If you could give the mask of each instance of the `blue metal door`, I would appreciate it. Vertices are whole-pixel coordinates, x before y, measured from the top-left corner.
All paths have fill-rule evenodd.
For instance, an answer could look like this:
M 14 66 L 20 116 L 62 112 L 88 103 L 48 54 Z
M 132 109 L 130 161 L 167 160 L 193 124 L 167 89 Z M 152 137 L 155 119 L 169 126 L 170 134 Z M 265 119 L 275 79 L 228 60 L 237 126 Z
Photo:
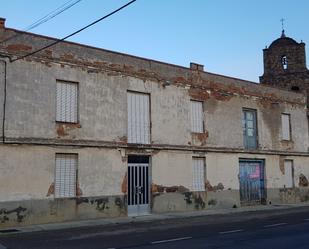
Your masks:
M 264 176 L 265 173 L 264 168 L 264 160 L 240 160 L 239 164 L 240 166 L 239 170 L 240 192 L 240 200 L 242 205 L 264 204 L 266 199 L 265 185 Z

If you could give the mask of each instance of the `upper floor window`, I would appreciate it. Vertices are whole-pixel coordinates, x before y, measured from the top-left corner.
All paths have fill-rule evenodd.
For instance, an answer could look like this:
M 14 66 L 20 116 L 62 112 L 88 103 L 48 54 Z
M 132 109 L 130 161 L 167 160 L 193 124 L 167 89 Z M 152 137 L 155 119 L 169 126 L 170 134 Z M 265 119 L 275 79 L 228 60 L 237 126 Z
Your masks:
M 128 120 L 128 143 L 149 144 L 150 142 L 150 98 L 149 94 L 133 92 L 127 92 Z
M 78 121 L 78 84 L 76 83 L 61 81 L 57 81 L 56 84 L 56 121 L 61 122 L 73 123 L 77 123 Z
M 203 103 L 204 102 L 191 100 L 190 102 L 191 106 L 191 132 L 198 133 L 202 133 L 204 132 L 203 123 Z
M 247 149 L 256 149 L 257 147 L 257 117 L 256 110 L 250 109 L 243 109 L 243 116 L 242 121 L 243 133 L 244 147 Z
M 281 114 L 282 130 L 282 140 L 291 140 L 291 131 L 290 118 L 290 114 L 281 113 L 283 114 Z
M 288 61 L 287 56 L 283 55 L 285 56 L 282 56 L 281 61 L 282 67 L 285 71 L 288 67 Z

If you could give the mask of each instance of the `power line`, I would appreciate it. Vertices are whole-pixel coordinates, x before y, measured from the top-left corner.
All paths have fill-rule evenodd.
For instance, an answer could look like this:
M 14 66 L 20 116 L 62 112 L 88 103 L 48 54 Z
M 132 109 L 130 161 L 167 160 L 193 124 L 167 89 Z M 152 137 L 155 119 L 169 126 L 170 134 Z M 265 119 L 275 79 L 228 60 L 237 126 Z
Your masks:
M 72 7 L 81 1 L 82 0 L 74 0 L 74 1 L 73 3 L 69 3 L 73 1 L 73 0 L 71 0 L 70 0 L 53 11 L 49 13 L 32 24 L 26 28 L 25 27 L 25 31 L 28 31 L 35 28 L 36 27 L 48 21 L 58 15 L 70 8 Z
M 75 5 L 81 1 L 83 0 L 70 0 L 65 3 L 49 13 L 43 17 L 39 19 L 27 27 L 22 30 L 26 32 L 33 29 L 46 22 L 50 20 L 67 10 Z M 2 40 L 0 43 L 3 43 L 8 41 L 21 35 L 20 33 L 7 38 L 7 39 Z M 72 3 L 70 2 L 75 1 Z
M 11 62 L 14 62 L 18 60 L 23 59 L 27 57 L 35 54 L 41 51 L 57 44 L 67 39 L 68 38 L 73 36 L 94 25 L 95 24 L 109 17 L 130 5 L 136 1 L 137 0 L 133 0 L 131 1 L 117 9 L 102 17 L 93 22 L 78 30 L 65 37 L 50 44 L 39 49 L 35 51 L 22 56 L 18 57 L 15 59 L 11 60 Z

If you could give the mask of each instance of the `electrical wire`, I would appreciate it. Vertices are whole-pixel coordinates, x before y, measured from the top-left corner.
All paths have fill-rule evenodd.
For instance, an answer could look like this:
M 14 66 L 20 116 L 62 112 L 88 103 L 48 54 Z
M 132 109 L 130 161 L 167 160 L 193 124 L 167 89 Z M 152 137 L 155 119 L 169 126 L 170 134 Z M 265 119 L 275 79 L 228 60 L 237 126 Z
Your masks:
M 94 25 L 95 24 L 109 17 L 123 9 L 135 2 L 137 0 L 133 0 L 131 1 L 117 9 L 102 17 L 93 22 L 78 30 L 68 35 L 61 39 L 57 40 L 56 41 L 37 50 L 22 56 L 15 58 L 17 59 L 12 59 L 11 62 L 14 62 L 18 60 L 23 59 L 27 57 L 35 54 L 39 52 L 55 45 L 67 39 L 68 38 L 73 36 Z
M 33 29 L 50 20 L 67 10 L 69 9 L 81 1 L 83 0 L 71 0 L 69 1 L 68 1 L 56 9 L 52 11 L 43 17 L 39 19 L 27 27 L 22 30 L 25 32 L 26 32 Z M 2 40 L 0 43 L 3 43 L 15 38 L 21 35 L 20 33 L 7 38 L 7 39 Z M 74 1 L 73 3 L 71 2 Z
M 74 1 L 73 3 L 69 3 L 73 1 L 73 0 L 71 0 L 70 0 L 53 11 L 46 15 L 29 26 L 25 28 L 25 31 L 28 31 L 35 28 L 36 27 L 50 20 L 60 14 L 72 7 L 81 1 L 83 0 L 74 0 Z

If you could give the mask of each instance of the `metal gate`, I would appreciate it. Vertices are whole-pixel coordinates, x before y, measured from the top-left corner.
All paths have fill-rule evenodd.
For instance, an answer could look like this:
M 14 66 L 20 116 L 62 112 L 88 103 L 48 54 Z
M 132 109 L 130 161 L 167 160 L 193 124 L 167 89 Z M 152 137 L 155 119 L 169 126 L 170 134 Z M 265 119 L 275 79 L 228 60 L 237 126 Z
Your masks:
M 128 215 L 133 216 L 144 215 L 149 214 L 150 210 L 149 201 L 149 194 L 150 196 L 149 189 L 150 191 L 149 184 L 149 157 L 141 156 L 129 156 L 128 159 Z
M 240 160 L 239 164 L 240 166 L 239 170 L 240 192 L 240 200 L 242 205 L 246 205 L 263 204 L 266 202 L 266 196 L 264 176 L 264 160 Z

